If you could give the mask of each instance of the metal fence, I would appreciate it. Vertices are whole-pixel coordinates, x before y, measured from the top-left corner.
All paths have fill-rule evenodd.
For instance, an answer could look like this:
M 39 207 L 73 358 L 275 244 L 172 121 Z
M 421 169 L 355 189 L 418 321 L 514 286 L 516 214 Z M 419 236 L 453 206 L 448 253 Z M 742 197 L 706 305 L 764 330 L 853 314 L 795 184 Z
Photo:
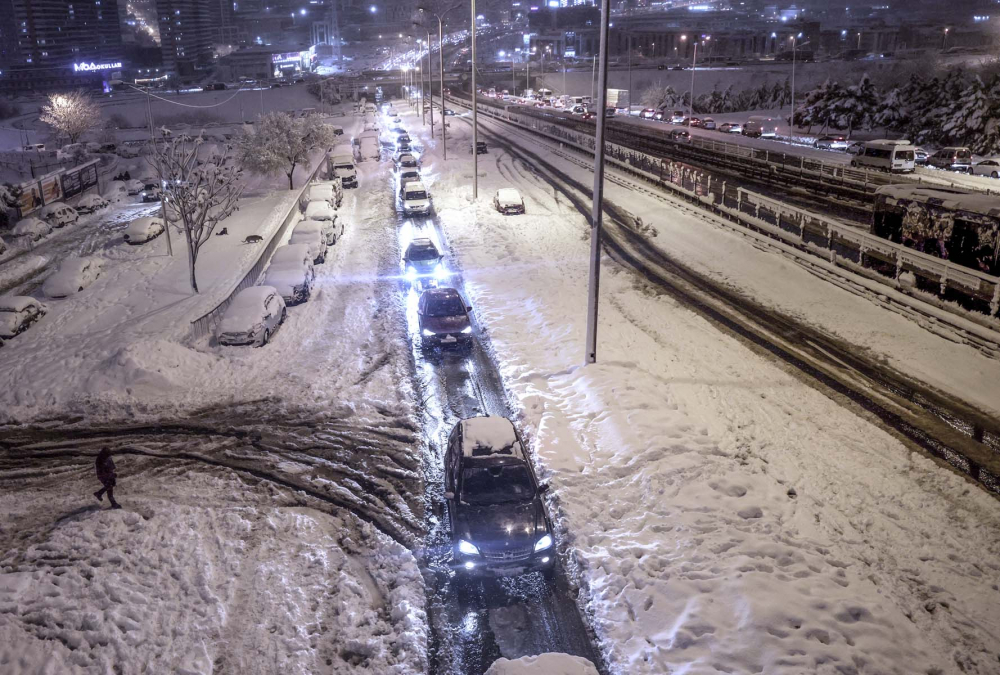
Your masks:
M 607 161 L 656 185 L 667 188 L 733 219 L 739 223 L 832 263 L 855 271 L 873 259 L 894 268 L 894 274 L 887 276 L 870 271 L 867 277 L 894 288 L 899 288 L 898 279 L 903 272 L 911 272 L 936 286 L 937 294 L 963 297 L 969 306 L 981 307 L 987 315 L 996 316 L 1000 310 L 1000 278 L 897 244 L 854 227 L 727 183 L 703 170 L 681 162 L 665 159 L 624 146 L 608 142 L 606 150 Z M 480 108 L 480 112 L 531 130 L 589 153 L 594 150 L 594 137 L 549 122 L 496 109 L 491 110 Z M 954 312 L 952 308 L 942 303 L 941 308 Z
M 201 316 L 191 321 L 192 338 L 197 339 L 210 333 L 216 328 L 222 316 L 235 296 L 244 289 L 258 284 L 271 257 L 289 226 L 296 221 L 300 213 L 300 202 L 302 196 L 330 157 L 327 152 L 297 193 L 294 203 L 280 225 L 268 241 L 254 264 L 243 277 L 213 309 Z

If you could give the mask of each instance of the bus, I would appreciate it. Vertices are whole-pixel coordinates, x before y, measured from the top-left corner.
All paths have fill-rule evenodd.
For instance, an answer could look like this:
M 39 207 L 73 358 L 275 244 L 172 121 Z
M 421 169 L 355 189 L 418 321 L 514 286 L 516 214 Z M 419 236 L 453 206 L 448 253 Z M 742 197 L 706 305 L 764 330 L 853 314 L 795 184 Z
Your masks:
M 861 150 L 851 161 L 851 167 L 875 168 L 893 173 L 907 173 L 915 171 L 915 158 L 916 148 L 907 140 L 875 140 L 865 142 Z

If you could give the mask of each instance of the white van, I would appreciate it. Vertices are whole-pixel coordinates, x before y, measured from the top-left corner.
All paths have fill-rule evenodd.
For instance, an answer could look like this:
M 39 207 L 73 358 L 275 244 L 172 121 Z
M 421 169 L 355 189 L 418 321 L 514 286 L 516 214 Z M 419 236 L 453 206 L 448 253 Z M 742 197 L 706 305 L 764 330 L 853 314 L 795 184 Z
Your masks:
M 750 137 L 765 137 L 772 138 L 778 135 L 778 131 L 780 120 L 765 116 L 751 116 L 743 126 L 742 135 Z
M 894 173 L 906 173 L 915 171 L 915 158 L 916 148 L 907 140 L 876 140 L 865 142 L 862 149 L 850 162 L 852 167 L 874 168 Z
M 429 194 L 425 186 L 420 182 L 408 182 L 401 189 L 402 208 L 405 215 L 427 215 L 430 211 L 430 199 Z
M 54 227 L 59 228 L 69 224 L 75 223 L 78 219 L 78 214 L 75 209 L 62 202 L 57 201 L 49 204 L 43 207 L 40 212 L 41 217 Z
M 330 158 L 331 177 L 339 179 L 342 188 L 347 189 L 358 187 L 358 182 L 353 152 L 341 152 L 339 147 Z

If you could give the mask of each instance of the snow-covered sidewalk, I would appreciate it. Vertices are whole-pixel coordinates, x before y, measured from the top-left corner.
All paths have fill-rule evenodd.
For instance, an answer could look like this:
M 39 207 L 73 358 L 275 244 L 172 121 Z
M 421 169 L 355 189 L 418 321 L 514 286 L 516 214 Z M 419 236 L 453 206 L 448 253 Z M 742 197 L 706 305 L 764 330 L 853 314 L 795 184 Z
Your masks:
M 387 521 L 413 536 L 421 524 L 419 458 L 411 457 L 417 426 L 407 344 L 399 328 L 405 318 L 395 283 L 383 276 L 398 263 L 385 225 L 396 221 L 381 187 L 389 167 L 370 163 L 360 166 L 361 188 L 348 191 L 339 214 L 348 227 L 317 271 L 317 288 L 311 301 L 289 309 L 288 318 L 265 348 L 255 349 L 149 340 L 129 344 L 92 374 L 67 371 L 67 378 L 84 378 L 100 397 L 77 405 L 88 412 L 83 431 L 107 414 L 116 433 L 79 439 L 71 459 L 45 456 L 51 444 L 39 442 L 39 456 L 0 478 L 0 672 L 11 675 L 158 672 L 186 675 L 237 672 L 253 675 L 369 672 L 390 675 L 417 675 L 427 668 L 424 585 L 409 541 L 382 533 Z M 115 512 L 94 501 L 93 445 L 120 442 L 116 497 L 126 508 Z M 138 418 L 166 426 L 161 432 L 121 438 Z M 264 435 L 263 442 L 251 443 L 242 428 Z M 192 433 L 172 436 L 170 428 L 186 424 Z M 182 415 L 199 405 L 210 406 L 191 418 Z
M 496 148 L 480 160 L 480 201 L 474 210 L 469 203 L 471 163 L 467 154 L 441 162 L 434 142 L 422 158 L 453 257 L 462 268 L 468 293 L 531 439 L 541 471 L 552 483 L 552 508 L 600 640 L 614 673 L 714 672 L 819 673 L 993 673 L 998 660 L 1000 547 L 996 500 L 906 446 L 861 415 L 826 397 L 781 367 L 613 264 L 604 265 L 598 366 L 582 367 L 588 251 L 587 222 L 524 164 Z M 746 282 L 744 292 L 768 304 L 781 295 L 801 302 L 817 281 L 806 272 L 681 209 L 659 206 L 653 220 L 663 246 L 708 269 L 743 259 L 724 279 L 741 286 L 749 269 L 775 290 L 758 296 L 759 286 Z M 871 310 L 856 318 L 845 306 L 867 302 L 825 284 L 822 292 L 844 306 L 847 337 L 866 318 L 868 333 L 889 334 L 882 345 L 914 334 L 901 318 Z M 488 204 L 495 188 L 515 186 L 522 191 L 529 215 L 503 217 Z M 926 368 L 962 385 L 962 365 L 925 363 Z M 468 145 L 467 127 L 457 120 L 449 131 L 453 148 Z M 819 325 L 838 320 L 838 310 L 821 306 Z M 642 209 L 638 195 L 628 195 L 624 207 Z M 814 320 L 809 307 L 800 316 Z

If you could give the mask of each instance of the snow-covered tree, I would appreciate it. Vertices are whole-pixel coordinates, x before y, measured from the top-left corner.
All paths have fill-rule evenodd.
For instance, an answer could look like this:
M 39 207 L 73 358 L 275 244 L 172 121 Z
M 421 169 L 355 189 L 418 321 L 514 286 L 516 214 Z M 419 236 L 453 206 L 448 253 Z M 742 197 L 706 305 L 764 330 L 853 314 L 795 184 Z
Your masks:
M 184 136 L 173 137 L 163 132 L 163 141 L 152 146 L 150 161 L 165 188 L 163 194 L 164 209 L 168 228 L 172 225 L 184 231 L 188 252 L 191 288 L 197 293 L 196 266 L 200 249 L 209 239 L 218 223 L 232 214 L 243 189 L 241 178 L 242 172 L 234 161 L 228 144 L 207 156 L 199 151 L 204 139 Z
M 41 108 L 39 117 L 40 121 L 51 127 L 59 134 L 67 138 L 70 143 L 76 143 L 87 132 L 95 128 L 100 124 L 101 118 L 100 108 L 87 93 L 80 91 L 68 93 L 53 93 L 48 96 L 48 100 Z
M 909 124 L 909 111 L 899 87 L 894 87 L 884 94 L 877 103 L 876 111 L 873 118 L 873 126 L 888 131 L 901 131 Z
M 297 166 L 308 161 L 309 153 L 315 149 L 329 148 L 336 141 L 332 128 L 317 117 L 293 118 L 286 113 L 276 112 L 265 115 L 252 127 L 245 129 L 237 140 L 239 162 L 253 173 L 266 174 L 281 170 L 287 174 L 290 189 L 294 188 L 293 175 Z
M 835 121 L 834 126 L 840 129 L 847 129 L 848 137 L 855 128 L 871 129 L 877 110 L 878 92 L 866 72 L 861 78 L 858 83 L 845 89 L 840 97 L 831 103 Z
M 16 213 L 15 208 L 19 200 L 22 191 L 19 186 L 15 186 L 9 183 L 0 184 L 0 227 L 6 227 L 12 224 Z
M 653 85 L 642 90 L 640 100 L 641 104 L 658 110 L 677 106 L 681 97 L 671 86 Z

